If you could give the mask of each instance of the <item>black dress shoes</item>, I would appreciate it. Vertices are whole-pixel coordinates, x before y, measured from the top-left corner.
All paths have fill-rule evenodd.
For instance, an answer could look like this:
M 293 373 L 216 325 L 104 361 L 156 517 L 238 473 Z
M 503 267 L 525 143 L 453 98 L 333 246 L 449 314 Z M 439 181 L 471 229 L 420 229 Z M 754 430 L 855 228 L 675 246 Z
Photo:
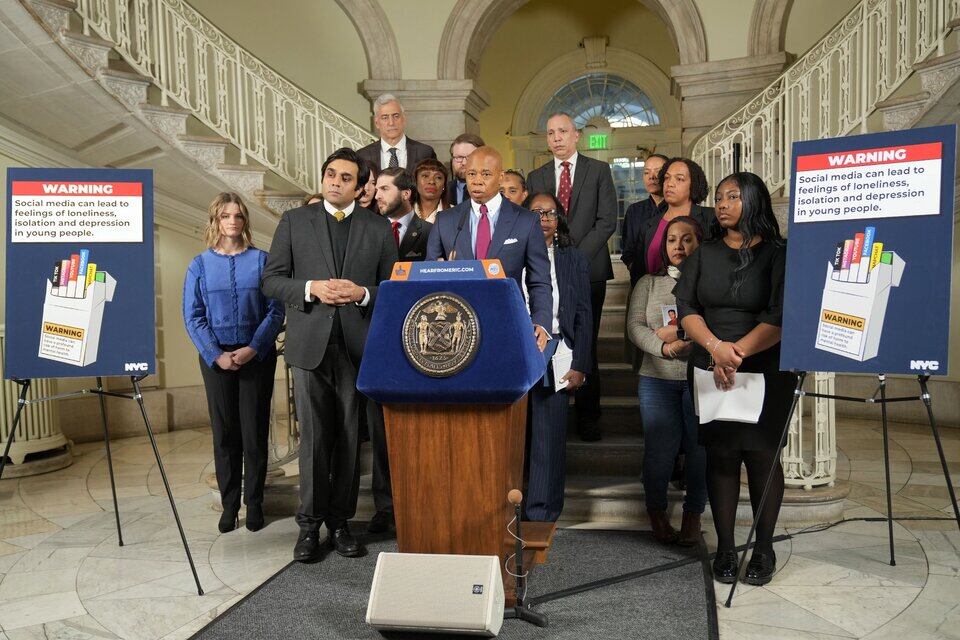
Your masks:
M 303 531 L 302 529 L 294 549 L 294 560 L 303 563 L 310 563 L 319 561 L 322 556 L 318 531 Z
M 238 517 L 237 510 L 227 509 L 225 507 L 218 523 L 218 528 L 221 533 L 226 533 L 234 530 L 238 525 Z
M 252 505 L 247 505 L 247 511 L 245 525 L 249 531 L 254 532 L 263 528 L 265 522 L 263 512 L 262 505 L 258 504 L 254 504 Z
M 714 579 L 719 582 L 727 584 L 733 583 L 736 577 L 738 570 L 738 561 L 737 554 L 733 551 L 718 551 L 715 556 L 713 563 L 713 569 Z
M 745 583 L 758 586 L 767 584 L 771 581 L 776 567 L 776 558 L 775 554 L 772 550 L 764 552 L 755 550 L 747 566 L 744 578 Z
M 356 537 L 351 534 L 347 526 L 345 524 L 331 532 L 327 539 L 327 541 L 339 555 L 346 557 L 360 557 L 365 550 Z
M 372 518 L 367 528 L 367 533 L 381 533 L 389 531 L 391 528 L 395 528 L 395 520 L 393 512 L 382 510 L 376 512 Z

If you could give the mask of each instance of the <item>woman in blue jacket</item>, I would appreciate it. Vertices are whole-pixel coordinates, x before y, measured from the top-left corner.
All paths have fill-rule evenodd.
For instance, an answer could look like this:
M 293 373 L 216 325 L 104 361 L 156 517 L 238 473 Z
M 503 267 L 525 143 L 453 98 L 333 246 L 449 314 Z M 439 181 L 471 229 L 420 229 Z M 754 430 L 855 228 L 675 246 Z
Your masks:
M 225 534 L 238 526 L 242 475 L 246 476 L 242 494 L 247 508 L 245 527 L 254 532 L 264 525 L 262 504 L 267 465 L 270 411 L 277 357 L 275 342 L 284 320 L 283 304 L 278 301 L 264 297 L 260 289 L 260 278 L 268 253 L 252 247 L 252 237 L 247 208 L 236 193 L 220 193 L 211 204 L 205 238 L 208 249 L 193 259 L 186 273 L 183 296 L 184 319 L 188 334 L 199 352 L 200 367 L 206 391 L 213 433 L 215 468 L 223 509 L 218 529 Z

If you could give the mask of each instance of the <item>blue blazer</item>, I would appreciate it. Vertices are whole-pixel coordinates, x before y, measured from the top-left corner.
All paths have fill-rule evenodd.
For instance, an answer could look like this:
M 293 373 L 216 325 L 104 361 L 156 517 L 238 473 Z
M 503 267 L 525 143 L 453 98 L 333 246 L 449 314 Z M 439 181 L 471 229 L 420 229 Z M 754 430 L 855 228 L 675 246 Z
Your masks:
M 585 374 L 589 373 L 592 368 L 591 348 L 592 344 L 592 323 L 590 272 L 590 266 L 581 252 L 572 246 L 563 248 L 556 248 L 554 257 L 559 293 L 559 305 L 558 316 L 561 336 L 572 346 L 573 354 L 572 368 Z
M 549 330 L 552 325 L 552 291 L 549 261 L 538 216 L 530 211 L 517 206 L 504 198 L 501 205 L 487 257 L 500 260 L 507 276 L 513 278 L 521 288 L 521 279 L 525 269 L 530 312 L 533 323 Z M 455 259 L 475 260 L 470 231 L 471 199 L 467 199 L 451 209 L 439 213 L 429 235 L 426 260 L 448 259 L 452 251 L 456 249 Z M 462 226 L 458 237 L 458 226 Z

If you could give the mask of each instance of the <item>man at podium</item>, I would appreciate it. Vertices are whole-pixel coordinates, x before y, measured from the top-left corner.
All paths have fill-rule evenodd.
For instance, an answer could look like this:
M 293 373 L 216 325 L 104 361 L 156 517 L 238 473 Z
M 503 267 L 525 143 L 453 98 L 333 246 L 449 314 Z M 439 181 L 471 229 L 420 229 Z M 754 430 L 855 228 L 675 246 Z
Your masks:
M 451 209 L 439 213 L 428 240 L 426 260 L 468 260 L 499 259 L 507 276 L 513 278 L 520 287 L 525 268 L 530 313 L 540 350 L 544 349 L 551 334 L 544 328 L 552 325 L 552 296 L 550 266 L 538 216 L 506 200 L 498 191 L 503 171 L 501 155 L 490 146 L 478 147 L 469 157 L 465 173 L 469 198 Z

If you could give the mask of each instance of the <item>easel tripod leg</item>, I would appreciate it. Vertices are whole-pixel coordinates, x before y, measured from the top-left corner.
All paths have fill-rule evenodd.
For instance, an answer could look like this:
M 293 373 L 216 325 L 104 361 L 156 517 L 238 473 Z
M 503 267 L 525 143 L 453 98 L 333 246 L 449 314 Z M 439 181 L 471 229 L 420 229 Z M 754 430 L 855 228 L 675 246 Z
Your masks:
M 888 532 L 890 555 L 890 566 L 896 566 L 893 531 L 893 514 L 889 451 L 889 446 L 888 423 L 886 405 L 885 374 L 878 374 L 881 410 L 884 462 L 887 505 L 887 516 Z
M 30 379 L 25 380 L 17 380 L 16 382 L 21 385 L 21 390 L 18 399 L 17 408 L 14 419 L 9 432 L 3 455 L 0 459 L 0 479 L 2 479 L 3 473 L 16 432 L 20 422 L 23 407 L 26 405 L 26 398 L 30 385 Z
M 138 403 L 158 466 L 165 489 L 183 545 L 191 570 L 197 586 L 198 595 L 204 595 L 194 563 L 172 494 L 152 429 L 144 406 L 143 399 L 139 383 L 141 378 L 131 377 L 134 389 L 134 396 Z
M 766 502 L 770 487 L 777 468 L 778 459 L 782 450 L 778 447 L 775 452 L 775 456 L 759 502 L 753 515 L 752 521 L 747 540 L 740 558 L 737 574 L 735 576 L 725 603 L 726 608 L 730 608 L 734 594 L 739 581 L 739 577 L 745 566 L 746 556 L 750 548 L 757 526 L 759 517 Z M 792 417 L 797 407 L 805 378 L 807 372 L 801 371 L 798 375 L 798 379 L 790 409 L 787 415 L 783 429 L 780 442 L 786 437 Z
M 97 377 L 96 381 L 104 434 L 104 440 L 114 508 L 118 539 L 118 545 L 122 547 L 123 543 L 119 514 L 119 510 L 115 482 L 115 477 L 112 462 L 112 458 L 105 403 L 105 399 L 103 393 L 103 383 L 101 377 Z
M 918 379 L 921 389 L 921 398 L 926 408 L 930 425 L 936 445 L 943 472 L 952 506 L 959 529 L 960 527 L 960 506 L 958 506 L 957 499 L 953 485 L 938 429 L 936 425 L 932 408 L 932 402 L 930 394 L 927 387 L 928 376 L 920 375 Z

